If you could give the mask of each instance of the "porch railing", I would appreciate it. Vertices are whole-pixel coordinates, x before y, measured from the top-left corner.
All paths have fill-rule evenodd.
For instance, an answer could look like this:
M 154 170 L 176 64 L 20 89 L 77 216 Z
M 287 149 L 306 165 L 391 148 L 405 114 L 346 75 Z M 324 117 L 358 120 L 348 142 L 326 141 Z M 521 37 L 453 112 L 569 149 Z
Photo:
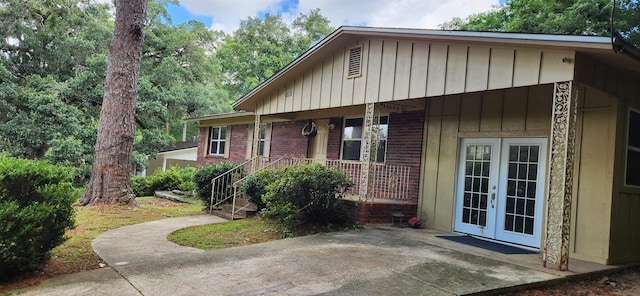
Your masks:
M 358 196 L 360 187 L 362 162 L 354 161 L 332 160 L 323 160 L 303 158 L 281 158 L 271 161 L 267 158 L 261 157 L 256 157 L 241 164 L 229 171 L 216 177 L 212 181 L 211 210 L 219 205 L 232 199 L 232 220 L 234 215 L 243 208 L 236 209 L 236 199 L 240 196 L 239 188 L 247 177 L 265 169 L 273 169 L 282 168 L 298 164 L 307 164 L 318 163 L 330 167 L 336 167 L 341 169 L 350 178 L 354 185 L 347 193 Z M 406 201 L 411 201 L 413 198 L 410 193 L 410 183 L 411 167 L 399 165 L 381 164 L 372 164 L 370 168 L 374 170 L 371 190 L 366 198 L 371 199 Z M 253 167 L 256 171 L 251 171 Z
M 374 170 L 373 177 L 372 188 L 367 198 L 392 200 L 407 201 L 413 200 L 410 194 L 410 179 L 411 167 L 407 166 L 378 163 L 369 167 Z M 354 195 L 359 195 L 361 170 L 363 163 L 358 161 L 330 160 L 324 160 L 300 158 L 295 158 L 290 160 L 292 165 L 301 163 L 306 164 L 315 163 L 319 163 L 329 167 L 337 167 L 342 169 L 345 174 L 350 177 L 354 185 L 351 188 L 348 193 Z

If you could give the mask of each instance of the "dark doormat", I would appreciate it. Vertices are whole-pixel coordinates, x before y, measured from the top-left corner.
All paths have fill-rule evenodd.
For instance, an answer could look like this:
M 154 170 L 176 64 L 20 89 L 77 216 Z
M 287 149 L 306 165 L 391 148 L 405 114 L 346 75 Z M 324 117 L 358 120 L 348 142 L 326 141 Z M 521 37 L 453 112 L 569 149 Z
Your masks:
M 488 250 L 505 254 L 532 254 L 537 253 L 532 251 L 516 247 L 493 242 L 480 239 L 467 235 L 462 236 L 452 235 L 442 235 L 437 237 L 460 243 L 476 247 L 482 248 Z

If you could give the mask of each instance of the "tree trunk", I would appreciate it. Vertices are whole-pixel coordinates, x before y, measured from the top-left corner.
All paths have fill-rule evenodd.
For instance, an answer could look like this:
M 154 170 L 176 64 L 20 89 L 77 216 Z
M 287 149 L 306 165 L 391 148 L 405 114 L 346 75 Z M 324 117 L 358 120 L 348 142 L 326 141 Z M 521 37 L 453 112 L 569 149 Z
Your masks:
M 141 56 L 144 39 L 144 29 L 146 18 L 147 0 L 115 0 L 116 14 L 114 34 L 109 47 L 107 73 L 104 85 L 104 97 L 100 116 L 91 177 L 86 190 L 79 201 L 79 205 L 86 205 L 100 203 L 110 204 L 135 202 L 130 182 L 132 153 L 135 135 L 135 117 L 137 90 Z

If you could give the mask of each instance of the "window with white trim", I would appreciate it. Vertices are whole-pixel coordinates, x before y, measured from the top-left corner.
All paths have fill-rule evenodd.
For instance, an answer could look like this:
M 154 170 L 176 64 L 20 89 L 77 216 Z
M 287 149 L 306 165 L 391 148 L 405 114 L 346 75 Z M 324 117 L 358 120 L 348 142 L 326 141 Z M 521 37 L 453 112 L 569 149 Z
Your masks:
M 627 147 L 626 164 L 625 183 L 627 186 L 640 187 L 640 111 L 632 109 L 629 110 L 627 129 Z
M 344 121 L 343 130 L 341 156 L 341 160 L 361 160 L 361 147 L 363 132 L 363 118 L 346 118 Z M 377 128 L 378 135 L 377 162 L 381 163 L 385 161 L 387 137 L 388 135 L 388 116 L 381 116 L 378 127 L 374 127 L 374 133 Z
M 224 127 L 210 127 L 209 138 L 210 139 L 209 144 L 209 154 L 214 155 L 225 156 L 226 140 L 226 136 L 227 128 L 223 126 Z

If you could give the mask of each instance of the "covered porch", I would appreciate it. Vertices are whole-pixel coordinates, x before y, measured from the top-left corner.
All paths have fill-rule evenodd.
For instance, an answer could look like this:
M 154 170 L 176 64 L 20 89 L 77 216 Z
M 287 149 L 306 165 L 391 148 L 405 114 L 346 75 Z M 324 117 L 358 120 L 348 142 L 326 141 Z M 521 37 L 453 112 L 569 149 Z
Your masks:
M 407 166 L 379 163 L 367 167 L 362 161 L 350 161 L 302 158 L 289 158 L 281 157 L 273 159 L 258 156 L 241 164 L 212 180 L 211 210 L 230 202 L 231 219 L 243 217 L 241 213 L 245 208 L 252 207 L 246 203 L 247 198 L 243 196 L 239 189 L 247 178 L 263 170 L 272 170 L 286 168 L 294 165 L 319 164 L 341 170 L 351 181 L 353 185 L 347 192 L 347 196 L 340 201 L 346 211 L 350 212 L 353 221 L 363 224 L 391 224 L 393 220 L 393 215 L 407 217 L 415 216 L 417 209 L 417 191 L 411 189 L 412 176 L 411 167 Z M 362 170 L 366 167 L 366 171 Z

